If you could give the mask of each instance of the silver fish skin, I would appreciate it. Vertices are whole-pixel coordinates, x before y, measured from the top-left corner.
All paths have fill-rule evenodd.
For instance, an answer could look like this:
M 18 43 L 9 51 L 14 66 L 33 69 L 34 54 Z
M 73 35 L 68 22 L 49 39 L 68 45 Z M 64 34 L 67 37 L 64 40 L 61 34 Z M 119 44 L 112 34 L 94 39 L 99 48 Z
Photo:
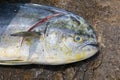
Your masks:
M 66 64 L 75 62 L 87 59 L 94 55 L 98 52 L 98 45 L 95 32 L 94 31 L 90 25 L 81 17 L 68 11 L 59 8 L 35 4 L 0 4 L 0 65 L 19 65 L 34 64 L 38 64 L 57 65 Z

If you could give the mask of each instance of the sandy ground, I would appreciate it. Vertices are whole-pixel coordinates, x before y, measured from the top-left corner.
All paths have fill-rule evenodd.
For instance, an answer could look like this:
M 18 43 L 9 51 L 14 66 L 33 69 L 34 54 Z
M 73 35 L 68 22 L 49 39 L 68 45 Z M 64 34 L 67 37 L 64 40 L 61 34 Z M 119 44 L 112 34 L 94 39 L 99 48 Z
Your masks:
M 10 2 L 14 3 L 15 2 L 20 2 L 24 3 L 28 2 L 35 3 L 39 4 L 50 5 L 66 9 L 67 10 L 71 11 L 79 15 L 84 17 L 93 27 L 96 32 L 98 39 L 100 49 L 99 47 L 99 53 L 91 58 L 83 61 L 67 65 L 55 66 L 34 65 L 22 66 L 0 66 L 0 80 L 120 80 L 120 35 L 120 0 L 30 0 L 16 0 L 18 1 L 10 0 L 1 0 L 0 3 L 5 2 L 9 3 Z

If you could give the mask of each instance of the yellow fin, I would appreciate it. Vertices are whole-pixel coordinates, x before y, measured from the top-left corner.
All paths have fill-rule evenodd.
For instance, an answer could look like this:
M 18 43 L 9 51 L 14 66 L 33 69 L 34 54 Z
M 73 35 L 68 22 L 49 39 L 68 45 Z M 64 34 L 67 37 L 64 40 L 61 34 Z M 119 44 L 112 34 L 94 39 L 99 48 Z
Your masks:
M 30 64 L 32 63 L 21 60 L 0 60 L 0 65 L 25 65 Z

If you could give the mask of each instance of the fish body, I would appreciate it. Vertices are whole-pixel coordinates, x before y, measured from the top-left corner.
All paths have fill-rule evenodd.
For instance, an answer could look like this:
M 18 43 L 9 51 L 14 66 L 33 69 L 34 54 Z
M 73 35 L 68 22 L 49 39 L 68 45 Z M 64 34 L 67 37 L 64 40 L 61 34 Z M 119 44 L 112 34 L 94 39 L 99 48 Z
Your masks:
M 61 9 L 53 7 L 35 4 L 0 4 L 0 65 L 12 65 L 33 64 L 41 64 L 56 65 L 72 63 L 86 59 L 94 55 L 98 50 L 97 42 L 95 33 L 94 32 L 90 25 L 81 17 L 68 11 Z

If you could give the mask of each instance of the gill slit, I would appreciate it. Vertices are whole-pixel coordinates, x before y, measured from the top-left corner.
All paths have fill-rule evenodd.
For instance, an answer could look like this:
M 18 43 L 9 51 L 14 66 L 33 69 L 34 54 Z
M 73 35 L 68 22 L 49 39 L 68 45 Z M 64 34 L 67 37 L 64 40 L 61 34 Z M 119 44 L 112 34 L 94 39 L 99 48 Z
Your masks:
M 58 16 L 62 14 L 55 13 L 57 14 L 53 14 L 46 17 L 40 20 L 31 26 L 27 31 L 31 31 L 32 30 L 39 25 L 41 25 L 41 24 L 46 22 L 50 19 Z M 25 38 L 23 37 L 20 45 L 21 47 Z

